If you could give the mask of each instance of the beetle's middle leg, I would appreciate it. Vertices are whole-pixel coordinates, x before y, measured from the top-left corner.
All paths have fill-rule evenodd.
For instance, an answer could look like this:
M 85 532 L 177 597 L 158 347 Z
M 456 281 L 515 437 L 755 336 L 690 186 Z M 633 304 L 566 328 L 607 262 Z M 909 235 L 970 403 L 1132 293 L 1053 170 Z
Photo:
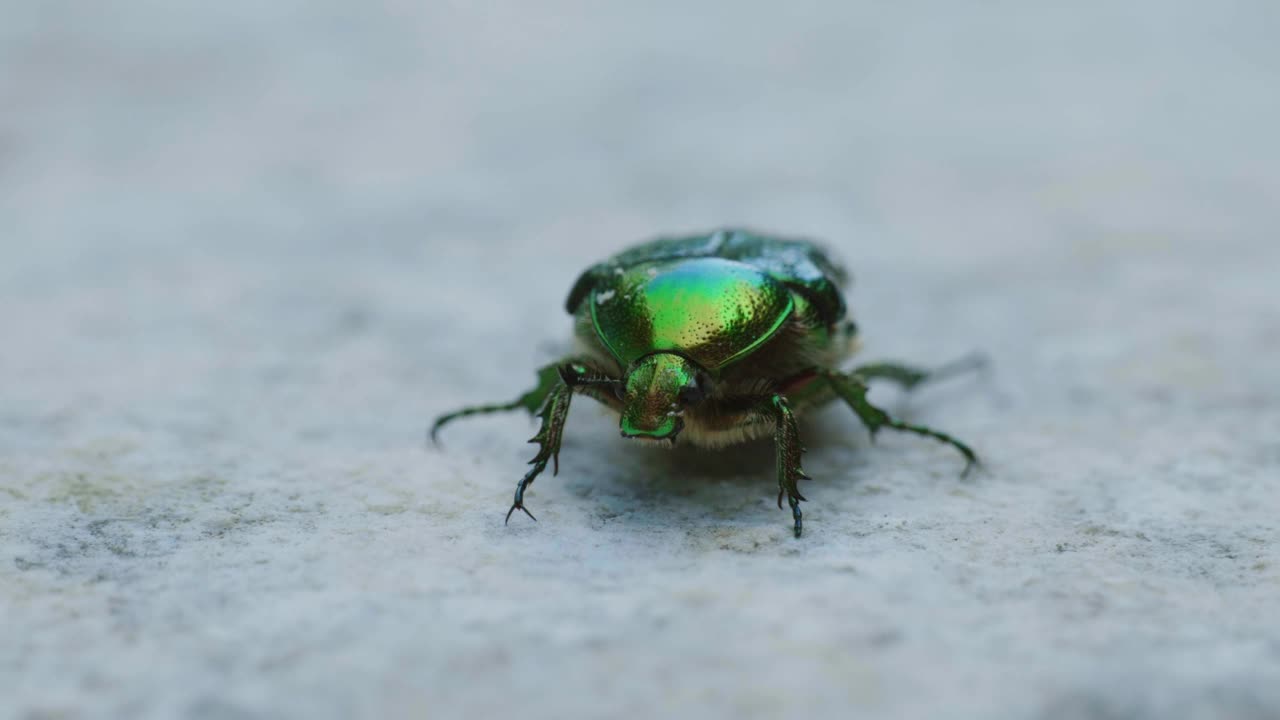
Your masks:
M 772 416 L 775 425 L 776 469 L 779 488 L 778 507 L 782 509 L 782 500 L 785 494 L 792 511 L 794 520 L 794 534 L 797 539 L 802 536 L 802 513 L 799 503 L 806 500 L 798 490 L 798 480 L 809 479 L 801 467 L 801 458 L 804 448 L 799 438 L 798 427 L 793 413 L 785 397 L 775 393 L 764 402 L 765 411 Z
M 881 379 L 896 383 L 905 390 L 911 390 L 922 384 L 941 380 L 968 372 L 982 370 L 988 366 L 987 357 L 981 354 L 972 354 L 933 369 L 925 369 L 892 362 L 875 363 L 855 368 L 851 374 L 856 375 L 867 381 Z
M 884 427 L 932 438 L 950 445 L 963 455 L 967 461 L 962 476 L 966 475 L 979 461 L 973 450 L 964 443 L 949 435 L 924 426 L 905 423 L 892 417 L 888 412 L 871 404 L 867 397 L 868 387 L 863 377 L 857 374 L 847 374 L 826 370 L 823 375 L 837 395 L 855 412 L 867 427 L 873 438 Z
M 617 380 L 593 368 L 588 361 L 575 358 L 568 358 L 540 368 L 537 372 L 537 386 L 510 402 L 467 407 L 438 417 L 431 426 L 429 436 L 432 443 L 437 442 L 439 430 L 447 424 L 464 417 L 525 409 L 530 414 L 536 416 L 556 387 L 565 383 L 578 392 L 591 395 L 605 403 L 612 393 L 607 392 Z
M 511 411 L 523 409 L 532 414 L 536 414 L 544 404 L 555 386 L 561 382 L 560 369 L 563 361 L 539 369 L 537 375 L 537 383 L 535 387 L 509 403 L 493 404 L 467 407 L 441 416 L 434 420 L 429 432 L 430 441 L 437 442 L 439 430 L 445 425 L 457 419 L 474 415 Z

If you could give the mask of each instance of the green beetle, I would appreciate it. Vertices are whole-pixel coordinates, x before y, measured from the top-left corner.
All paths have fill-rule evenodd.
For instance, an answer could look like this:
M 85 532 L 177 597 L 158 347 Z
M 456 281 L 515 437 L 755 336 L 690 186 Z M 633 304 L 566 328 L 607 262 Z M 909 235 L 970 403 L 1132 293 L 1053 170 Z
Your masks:
M 531 441 L 541 446 L 526 475 L 519 481 L 507 519 L 518 509 L 533 517 L 523 504 L 524 493 L 551 460 L 558 473 L 558 454 L 572 395 L 585 394 L 619 413 L 623 437 L 674 444 L 679 437 L 699 446 L 719 447 L 773 434 L 777 457 L 778 507 L 785 496 L 792 510 L 796 538 L 803 532 L 798 480 L 807 478 L 801 467 L 802 448 L 795 415 L 838 398 L 848 405 L 874 434 L 885 427 L 930 437 L 955 447 L 966 459 L 965 473 L 978 461 L 971 448 L 945 433 L 899 421 L 868 401 L 868 380 L 892 380 L 907 389 L 974 363 L 966 361 L 932 372 L 891 363 L 869 364 L 844 373 L 834 369 L 857 349 L 857 329 L 847 314 L 841 290 L 846 274 L 816 245 L 808 241 L 765 236 L 739 230 L 720 230 L 708 234 L 651 240 L 585 270 L 570 291 L 565 307 L 574 317 L 577 354 L 540 369 L 537 387 L 510 403 L 466 408 L 437 418 L 430 431 L 433 441 L 441 427 L 461 416 L 524 409 L 541 418 L 541 429 Z

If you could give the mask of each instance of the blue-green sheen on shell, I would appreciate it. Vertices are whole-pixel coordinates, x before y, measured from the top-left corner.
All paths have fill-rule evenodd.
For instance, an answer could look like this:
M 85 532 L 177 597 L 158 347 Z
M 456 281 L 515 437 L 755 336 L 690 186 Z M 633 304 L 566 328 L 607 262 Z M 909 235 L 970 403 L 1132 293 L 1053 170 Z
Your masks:
M 796 306 L 786 286 L 750 264 L 719 258 L 691 258 L 638 263 L 626 269 L 620 268 L 596 286 L 589 301 L 593 326 L 602 343 L 624 367 L 653 352 L 674 352 L 684 355 L 709 371 L 717 370 L 754 351 L 782 327 Z
M 846 320 L 840 285 L 846 277 L 816 244 L 802 240 L 762 236 L 738 230 L 720 230 L 700 235 L 656 239 L 631 248 L 589 268 L 579 278 L 565 303 L 577 319 L 576 332 L 586 353 L 604 364 L 620 380 L 606 397 L 601 387 L 589 392 L 618 411 L 624 437 L 674 438 L 680 432 L 694 444 L 720 445 L 766 431 L 766 423 L 754 414 L 722 410 L 721 400 L 763 392 L 771 382 L 797 377 L 812 368 L 835 364 L 852 349 L 856 328 Z M 797 385 L 787 387 L 801 405 L 823 399 Z
M 758 235 L 747 231 L 729 229 L 688 236 L 659 238 L 626 250 L 588 269 L 578 278 L 566 301 L 566 310 L 574 314 L 592 292 L 604 288 L 617 273 L 645 263 L 715 257 L 747 264 L 768 275 L 804 297 L 820 313 L 825 324 L 833 325 L 845 317 L 846 309 L 841 287 L 847 279 L 844 271 L 816 244 L 805 240 Z

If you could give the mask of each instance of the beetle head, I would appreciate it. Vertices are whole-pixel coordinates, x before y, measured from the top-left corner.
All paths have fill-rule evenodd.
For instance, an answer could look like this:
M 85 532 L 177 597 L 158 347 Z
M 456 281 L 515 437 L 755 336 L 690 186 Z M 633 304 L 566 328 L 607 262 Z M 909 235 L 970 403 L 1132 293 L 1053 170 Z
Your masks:
M 685 424 L 682 417 L 685 410 L 702 402 L 709 391 L 707 374 L 694 363 L 683 357 L 672 353 L 657 353 L 646 356 L 635 362 L 629 370 L 622 386 L 623 405 L 620 422 L 622 435 L 629 438 L 668 439 L 673 442 Z

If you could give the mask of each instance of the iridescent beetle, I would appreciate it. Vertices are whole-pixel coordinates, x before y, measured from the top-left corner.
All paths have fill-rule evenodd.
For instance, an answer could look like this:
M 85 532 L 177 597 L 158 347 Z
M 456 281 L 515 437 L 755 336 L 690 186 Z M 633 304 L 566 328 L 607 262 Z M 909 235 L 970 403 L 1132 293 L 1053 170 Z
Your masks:
M 584 271 L 570 291 L 565 308 L 574 316 L 577 354 L 540 369 L 536 387 L 511 403 L 470 407 L 437 418 L 430 432 L 434 440 L 441 426 L 461 416 L 524 409 L 541 418 L 541 429 L 531 441 L 541 447 L 518 486 L 507 519 L 518 509 L 533 517 L 524 505 L 524 493 L 551 459 L 558 473 L 558 453 L 573 393 L 587 395 L 619 413 L 623 437 L 674 444 L 679 437 L 704 448 L 724 446 L 772 434 L 775 442 L 779 509 L 785 496 L 792 510 L 796 537 L 803 531 L 798 481 L 805 478 L 795 415 L 838 398 L 847 404 L 874 435 L 885 427 L 930 437 L 955 447 L 966 459 L 965 473 L 978 461 L 970 447 L 944 433 L 897 420 L 868 400 L 868 380 L 885 379 L 908 389 L 962 366 L 931 372 L 893 363 L 871 364 L 843 373 L 835 368 L 856 350 L 856 325 L 848 319 L 840 287 L 846 276 L 816 244 L 729 229 L 688 237 L 662 238 L 638 245 Z

